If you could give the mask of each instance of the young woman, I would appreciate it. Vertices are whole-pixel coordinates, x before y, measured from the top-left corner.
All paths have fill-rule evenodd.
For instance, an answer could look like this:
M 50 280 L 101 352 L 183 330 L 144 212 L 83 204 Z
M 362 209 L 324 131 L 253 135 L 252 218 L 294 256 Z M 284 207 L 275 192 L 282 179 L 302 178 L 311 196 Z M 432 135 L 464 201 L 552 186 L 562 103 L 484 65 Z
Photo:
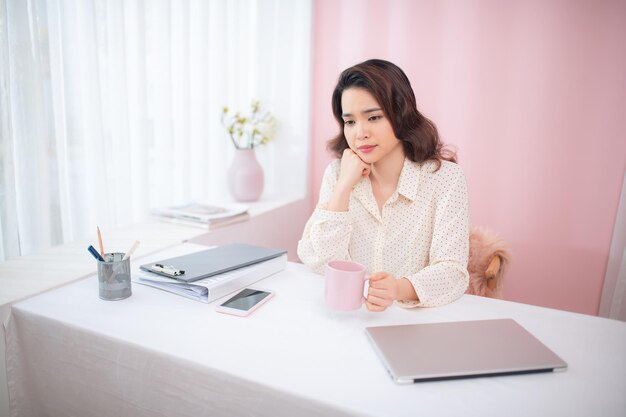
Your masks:
M 298 255 L 303 262 L 317 272 L 322 274 L 327 261 L 338 259 L 347 259 L 366 265 L 370 280 L 366 306 L 371 311 L 383 311 L 395 301 L 404 307 L 444 305 L 460 297 L 466 290 L 468 283 L 469 218 L 466 180 L 453 155 L 445 153 L 434 124 L 418 111 L 415 97 L 408 78 L 398 66 L 384 60 L 369 60 L 342 71 L 332 97 L 332 110 L 341 130 L 337 137 L 329 142 L 329 147 L 340 159 L 333 161 L 326 169 L 321 187 L 319 202 L 307 224 L 298 246 Z

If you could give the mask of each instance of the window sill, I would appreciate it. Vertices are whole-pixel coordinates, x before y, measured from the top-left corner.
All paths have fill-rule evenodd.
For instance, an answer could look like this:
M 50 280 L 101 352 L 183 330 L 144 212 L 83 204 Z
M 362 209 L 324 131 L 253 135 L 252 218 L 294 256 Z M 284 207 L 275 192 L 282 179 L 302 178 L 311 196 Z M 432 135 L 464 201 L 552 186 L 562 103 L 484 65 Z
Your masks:
M 265 196 L 259 200 L 255 202 L 249 204 L 250 208 L 249 210 L 251 218 L 262 214 L 267 213 L 280 208 L 304 199 L 307 197 L 303 196 L 295 196 L 273 195 Z

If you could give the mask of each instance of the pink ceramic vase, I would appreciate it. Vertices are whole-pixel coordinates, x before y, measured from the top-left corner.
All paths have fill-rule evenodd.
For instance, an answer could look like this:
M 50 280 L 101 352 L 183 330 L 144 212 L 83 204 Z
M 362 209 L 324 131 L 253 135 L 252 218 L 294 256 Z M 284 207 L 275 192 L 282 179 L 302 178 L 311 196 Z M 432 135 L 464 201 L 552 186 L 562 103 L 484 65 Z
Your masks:
M 228 172 L 228 183 L 229 189 L 232 195 L 237 201 L 246 202 L 256 201 L 263 192 L 264 182 L 264 173 L 256 157 L 254 149 L 237 149 L 232 163 Z

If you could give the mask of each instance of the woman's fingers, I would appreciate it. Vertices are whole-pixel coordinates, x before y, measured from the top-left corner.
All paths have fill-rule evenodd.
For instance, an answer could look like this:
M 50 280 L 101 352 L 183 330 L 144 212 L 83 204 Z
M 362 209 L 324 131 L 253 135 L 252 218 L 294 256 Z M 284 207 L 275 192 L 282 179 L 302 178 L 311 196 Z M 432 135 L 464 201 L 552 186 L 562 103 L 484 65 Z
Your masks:
M 376 311 L 378 312 L 383 311 L 387 308 L 385 306 L 381 306 L 376 304 L 374 304 L 366 300 L 365 304 L 366 304 L 367 309 L 371 311 Z
M 397 290 L 396 286 L 397 284 L 395 277 L 385 272 L 377 272 L 368 277 L 369 281 L 368 296 L 366 302 L 369 310 L 374 311 L 383 311 L 392 304 L 396 298 Z
M 392 304 L 393 300 L 385 297 L 381 297 L 376 295 L 370 294 L 368 294 L 367 301 L 374 305 L 383 306 L 386 308 Z
M 340 176 L 340 181 L 348 185 L 353 186 L 360 181 L 363 176 L 369 175 L 370 168 L 369 165 L 364 163 L 352 150 L 348 148 L 344 152 L 341 159 Z
M 387 308 L 385 307 L 372 304 L 367 301 L 365 303 L 368 310 L 376 312 L 381 312 L 385 310 Z
M 367 300 L 365 301 L 365 305 L 369 311 L 384 311 L 386 310 L 388 306 L 384 304 L 380 304 L 372 303 L 371 301 Z
M 369 276 L 368 278 L 370 282 L 370 286 L 377 288 L 381 288 L 385 286 L 385 284 L 384 280 L 392 276 L 385 272 L 378 272 Z
M 368 295 L 371 295 L 382 298 L 389 298 L 388 294 L 389 294 L 388 290 L 384 288 L 375 288 L 371 286 L 370 286 L 368 290 Z

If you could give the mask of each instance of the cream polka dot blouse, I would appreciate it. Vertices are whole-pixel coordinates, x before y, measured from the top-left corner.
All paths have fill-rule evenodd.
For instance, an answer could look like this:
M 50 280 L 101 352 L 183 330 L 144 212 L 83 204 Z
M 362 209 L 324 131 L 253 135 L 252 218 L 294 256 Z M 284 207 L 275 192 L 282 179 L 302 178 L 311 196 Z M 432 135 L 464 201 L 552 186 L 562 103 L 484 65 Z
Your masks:
M 298 255 L 302 261 L 316 272 L 322 274 L 327 261 L 338 259 L 349 259 L 365 265 L 369 274 L 384 271 L 398 278 L 407 277 L 414 287 L 420 302 L 400 301 L 400 305 L 407 307 L 422 306 L 426 307 L 443 305 L 457 299 L 466 291 L 468 283 L 469 215 L 467 187 L 464 174 L 457 164 L 444 161 L 437 172 L 435 162 L 429 161 L 419 164 L 405 158 L 397 189 L 379 211 L 368 177 L 364 178 L 352 189 L 348 212 L 336 212 L 325 209 L 337 181 L 340 168 L 340 160 L 335 160 L 326 168 L 320 192 L 319 203 L 305 226 L 303 236 L 298 245 Z

